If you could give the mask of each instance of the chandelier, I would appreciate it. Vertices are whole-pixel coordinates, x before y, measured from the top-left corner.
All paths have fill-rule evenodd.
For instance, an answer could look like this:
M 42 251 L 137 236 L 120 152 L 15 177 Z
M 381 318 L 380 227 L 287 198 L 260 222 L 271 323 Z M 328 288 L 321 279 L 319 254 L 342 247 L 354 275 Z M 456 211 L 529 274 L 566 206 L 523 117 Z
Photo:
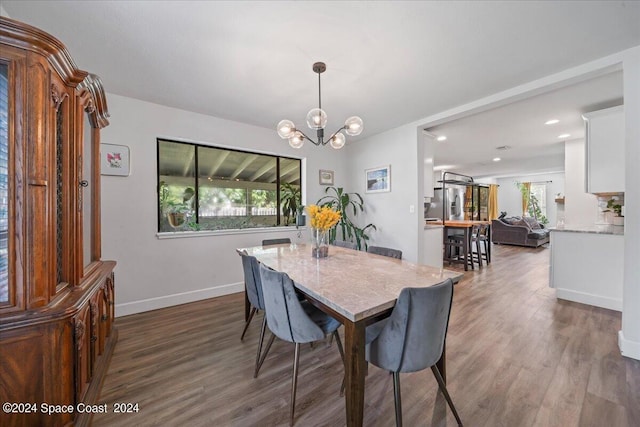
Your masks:
M 303 146 L 305 138 L 317 146 L 323 146 L 328 143 L 335 149 L 340 149 L 345 145 L 346 137 L 341 131 L 344 130 L 347 135 L 352 136 L 357 136 L 363 131 L 363 122 L 360 117 L 354 116 L 347 118 L 343 126 L 333 133 L 328 139 L 324 140 L 324 131 L 327 121 L 327 115 L 321 107 L 321 75 L 326 69 L 326 64 L 322 62 L 315 62 L 312 68 L 314 72 L 318 74 L 319 102 L 318 108 L 314 108 L 308 112 L 306 119 L 309 128 L 316 131 L 317 141 L 311 138 L 295 127 L 293 122 L 289 120 L 283 120 L 278 123 L 277 128 L 278 135 L 284 139 L 288 139 L 290 146 L 294 148 L 299 148 Z

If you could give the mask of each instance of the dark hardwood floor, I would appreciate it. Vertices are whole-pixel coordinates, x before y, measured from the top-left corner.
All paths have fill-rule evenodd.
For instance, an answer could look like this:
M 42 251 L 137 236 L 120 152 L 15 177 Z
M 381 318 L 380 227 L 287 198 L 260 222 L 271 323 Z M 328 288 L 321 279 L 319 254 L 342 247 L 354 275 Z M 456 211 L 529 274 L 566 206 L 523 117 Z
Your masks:
M 447 343 L 448 388 L 465 426 L 640 426 L 640 362 L 620 356 L 616 335 L 620 327 L 621 313 L 556 299 L 553 289 L 548 288 L 549 250 L 493 245 L 493 263 L 487 268 L 468 272 L 456 287 Z M 257 380 L 251 377 L 262 315 L 254 319 L 243 342 L 239 341 L 243 325 L 243 297 L 242 293 L 116 319 L 120 337 L 98 403 L 109 403 L 110 413 L 95 415 L 93 426 L 279 426 L 288 424 L 293 345 L 276 340 Z M 296 426 L 345 426 L 345 402 L 339 395 L 343 370 L 335 344 L 302 347 L 296 409 Z M 457 425 L 429 369 L 418 373 L 401 374 L 404 425 L 408 426 L 452 426 Z M 365 426 L 394 426 L 392 376 L 371 365 L 366 379 Z M 139 403 L 139 412 L 128 414 L 113 413 L 112 405 L 117 402 Z

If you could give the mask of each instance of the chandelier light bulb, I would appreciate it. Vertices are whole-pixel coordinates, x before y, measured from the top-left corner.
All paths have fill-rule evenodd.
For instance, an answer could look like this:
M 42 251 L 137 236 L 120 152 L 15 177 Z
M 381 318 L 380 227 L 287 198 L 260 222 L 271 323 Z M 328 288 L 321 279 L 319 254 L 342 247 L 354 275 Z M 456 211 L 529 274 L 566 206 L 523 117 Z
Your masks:
M 339 149 L 343 147 L 344 146 L 346 141 L 346 137 L 340 132 L 339 132 L 330 139 L 330 143 L 331 147 L 335 149 Z
M 295 130 L 296 132 L 295 126 L 293 122 L 289 120 L 282 120 L 278 123 L 277 128 L 277 132 L 280 137 L 284 139 L 287 139 L 294 135 Z
M 300 148 L 303 146 L 304 142 L 304 137 L 302 133 L 298 131 L 296 131 L 289 139 L 289 143 L 291 147 L 296 148 Z
M 327 115 L 322 109 L 318 108 L 314 108 L 308 112 L 306 119 L 309 128 L 314 129 L 322 129 L 326 126 L 327 120 Z
M 363 122 L 361 118 L 357 116 L 353 116 L 348 118 L 345 122 L 345 132 L 350 136 L 356 136 L 360 134 L 363 130 Z

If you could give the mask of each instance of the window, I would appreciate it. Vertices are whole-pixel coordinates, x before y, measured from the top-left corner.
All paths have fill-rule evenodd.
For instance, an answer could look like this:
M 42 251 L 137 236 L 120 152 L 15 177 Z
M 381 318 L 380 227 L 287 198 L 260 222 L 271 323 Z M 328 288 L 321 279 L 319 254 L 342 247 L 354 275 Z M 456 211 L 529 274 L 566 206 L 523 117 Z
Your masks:
M 528 210 L 529 212 L 529 216 L 535 217 L 539 221 L 546 219 L 546 184 L 543 183 L 541 184 L 532 183 L 530 190 L 530 198 Z
M 301 205 L 301 160 L 258 153 L 157 139 L 158 159 L 158 228 L 160 232 L 174 231 L 240 229 L 295 224 L 295 209 Z

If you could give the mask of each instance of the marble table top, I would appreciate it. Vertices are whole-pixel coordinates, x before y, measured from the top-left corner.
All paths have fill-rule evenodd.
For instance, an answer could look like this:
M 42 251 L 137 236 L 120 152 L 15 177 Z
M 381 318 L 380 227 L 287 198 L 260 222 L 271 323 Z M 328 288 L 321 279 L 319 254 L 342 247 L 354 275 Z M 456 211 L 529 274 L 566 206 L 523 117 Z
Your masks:
M 294 281 L 300 290 L 354 322 L 373 316 L 393 307 L 401 290 L 406 287 L 425 287 L 432 286 L 450 278 L 455 282 L 462 277 L 463 273 L 422 265 L 415 264 L 402 260 L 334 246 L 329 246 L 329 257 L 317 259 L 311 256 L 311 246 L 304 244 L 286 244 L 263 247 L 240 248 L 274 270 L 287 273 Z

